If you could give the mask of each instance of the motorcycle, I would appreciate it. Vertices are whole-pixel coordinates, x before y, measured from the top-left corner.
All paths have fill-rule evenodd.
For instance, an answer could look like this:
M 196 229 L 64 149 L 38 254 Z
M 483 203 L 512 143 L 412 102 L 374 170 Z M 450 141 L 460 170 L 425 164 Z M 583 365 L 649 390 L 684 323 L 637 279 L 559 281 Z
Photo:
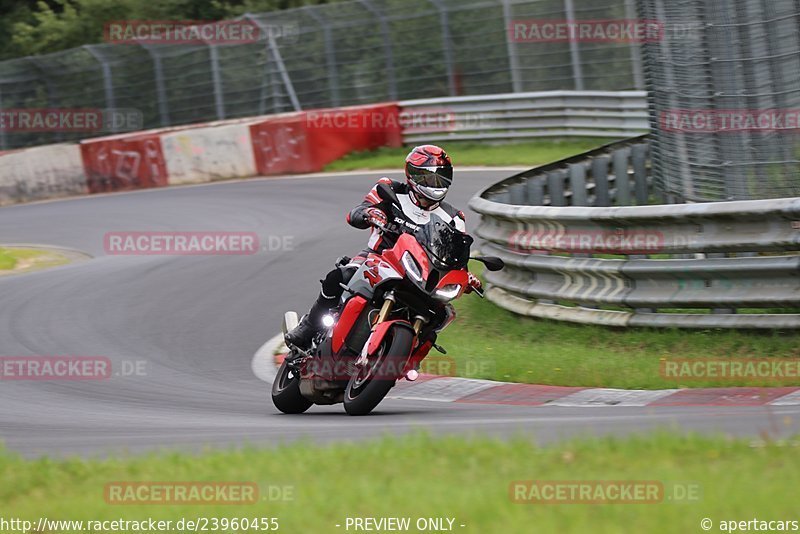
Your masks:
M 393 230 L 403 229 L 394 246 L 381 252 L 369 254 L 345 285 L 339 307 L 323 318 L 323 328 L 315 336 L 309 350 L 291 346 L 279 369 L 272 388 L 272 402 L 282 412 L 289 414 L 303 413 L 314 404 L 329 405 L 342 402 L 349 415 L 367 415 L 380 403 L 399 379 L 415 380 L 422 361 L 433 347 L 444 355 L 445 349 L 436 344 L 436 336 L 456 318 L 450 302 L 469 292 L 474 292 L 483 297 L 483 290 L 470 285 L 467 264 L 470 259 L 481 261 L 490 272 L 504 268 L 501 258 L 485 256 L 470 258 L 472 238 L 433 214 L 427 224 L 417 225 L 405 218 L 392 190 L 384 186 L 383 194 L 393 200 Z M 284 334 L 298 324 L 298 315 L 292 311 L 285 313 L 282 328 Z

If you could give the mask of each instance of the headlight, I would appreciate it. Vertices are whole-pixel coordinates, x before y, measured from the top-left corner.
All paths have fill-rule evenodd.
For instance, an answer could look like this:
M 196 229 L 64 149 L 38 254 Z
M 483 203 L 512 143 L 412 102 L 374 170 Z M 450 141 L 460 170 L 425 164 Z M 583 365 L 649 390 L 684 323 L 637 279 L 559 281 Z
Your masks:
M 422 282 L 422 277 L 419 266 L 413 257 L 410 252 L 406 251 L 403 255 L 401 259 L 403 265 L 407 273 L 418 282 Z
M 459 284 L 451 284 L 442 287 L 435 292 L 436 297 L 442 300 L 448 301 L 453 299 L 458 296 L 461 290 L 462 286 Z

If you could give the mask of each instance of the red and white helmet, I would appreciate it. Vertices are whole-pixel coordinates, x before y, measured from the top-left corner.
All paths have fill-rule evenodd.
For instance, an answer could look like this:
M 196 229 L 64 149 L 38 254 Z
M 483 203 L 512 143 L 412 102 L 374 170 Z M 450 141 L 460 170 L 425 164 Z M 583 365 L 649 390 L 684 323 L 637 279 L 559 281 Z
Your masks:
M 409 186 L 421 207 L 429 207 L 444 200 L 453 179 L 453 166 L 450 158 L 441 147 L 433 145 L 422 145 L 413 148 L 406 158 L 405 163 L 405 172 Z

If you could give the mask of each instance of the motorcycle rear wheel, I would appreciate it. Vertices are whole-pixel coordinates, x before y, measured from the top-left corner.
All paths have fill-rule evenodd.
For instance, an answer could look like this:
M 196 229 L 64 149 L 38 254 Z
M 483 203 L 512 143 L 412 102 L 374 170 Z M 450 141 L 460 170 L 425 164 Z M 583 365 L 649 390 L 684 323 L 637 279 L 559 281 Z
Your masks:
M 286 414 L 297 414 L 302 413 L 309 409 L 313 403 L 302 395 L 299 388 L 300 384 L 300 377 L 296 370 L 292 369 L 287 362 L 288 358 L 286 358 L 280 367 L 273 382 L 271 395 L 273 403 L 277 409 Z

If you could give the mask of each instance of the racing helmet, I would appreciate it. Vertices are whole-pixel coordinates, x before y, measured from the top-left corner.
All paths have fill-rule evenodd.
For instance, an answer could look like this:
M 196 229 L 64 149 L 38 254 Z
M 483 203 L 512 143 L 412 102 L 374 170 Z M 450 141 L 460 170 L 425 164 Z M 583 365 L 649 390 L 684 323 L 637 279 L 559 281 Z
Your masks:
M 427 209 L 444 200 L 453 179 L 453 166 L 450 158 L 441 147 L 433 145 L 422 145 L 413 148 L 406 158 L 405 163 L 405 172 L 408 184 L 413 194 L 412 199 L 422 207 Z

